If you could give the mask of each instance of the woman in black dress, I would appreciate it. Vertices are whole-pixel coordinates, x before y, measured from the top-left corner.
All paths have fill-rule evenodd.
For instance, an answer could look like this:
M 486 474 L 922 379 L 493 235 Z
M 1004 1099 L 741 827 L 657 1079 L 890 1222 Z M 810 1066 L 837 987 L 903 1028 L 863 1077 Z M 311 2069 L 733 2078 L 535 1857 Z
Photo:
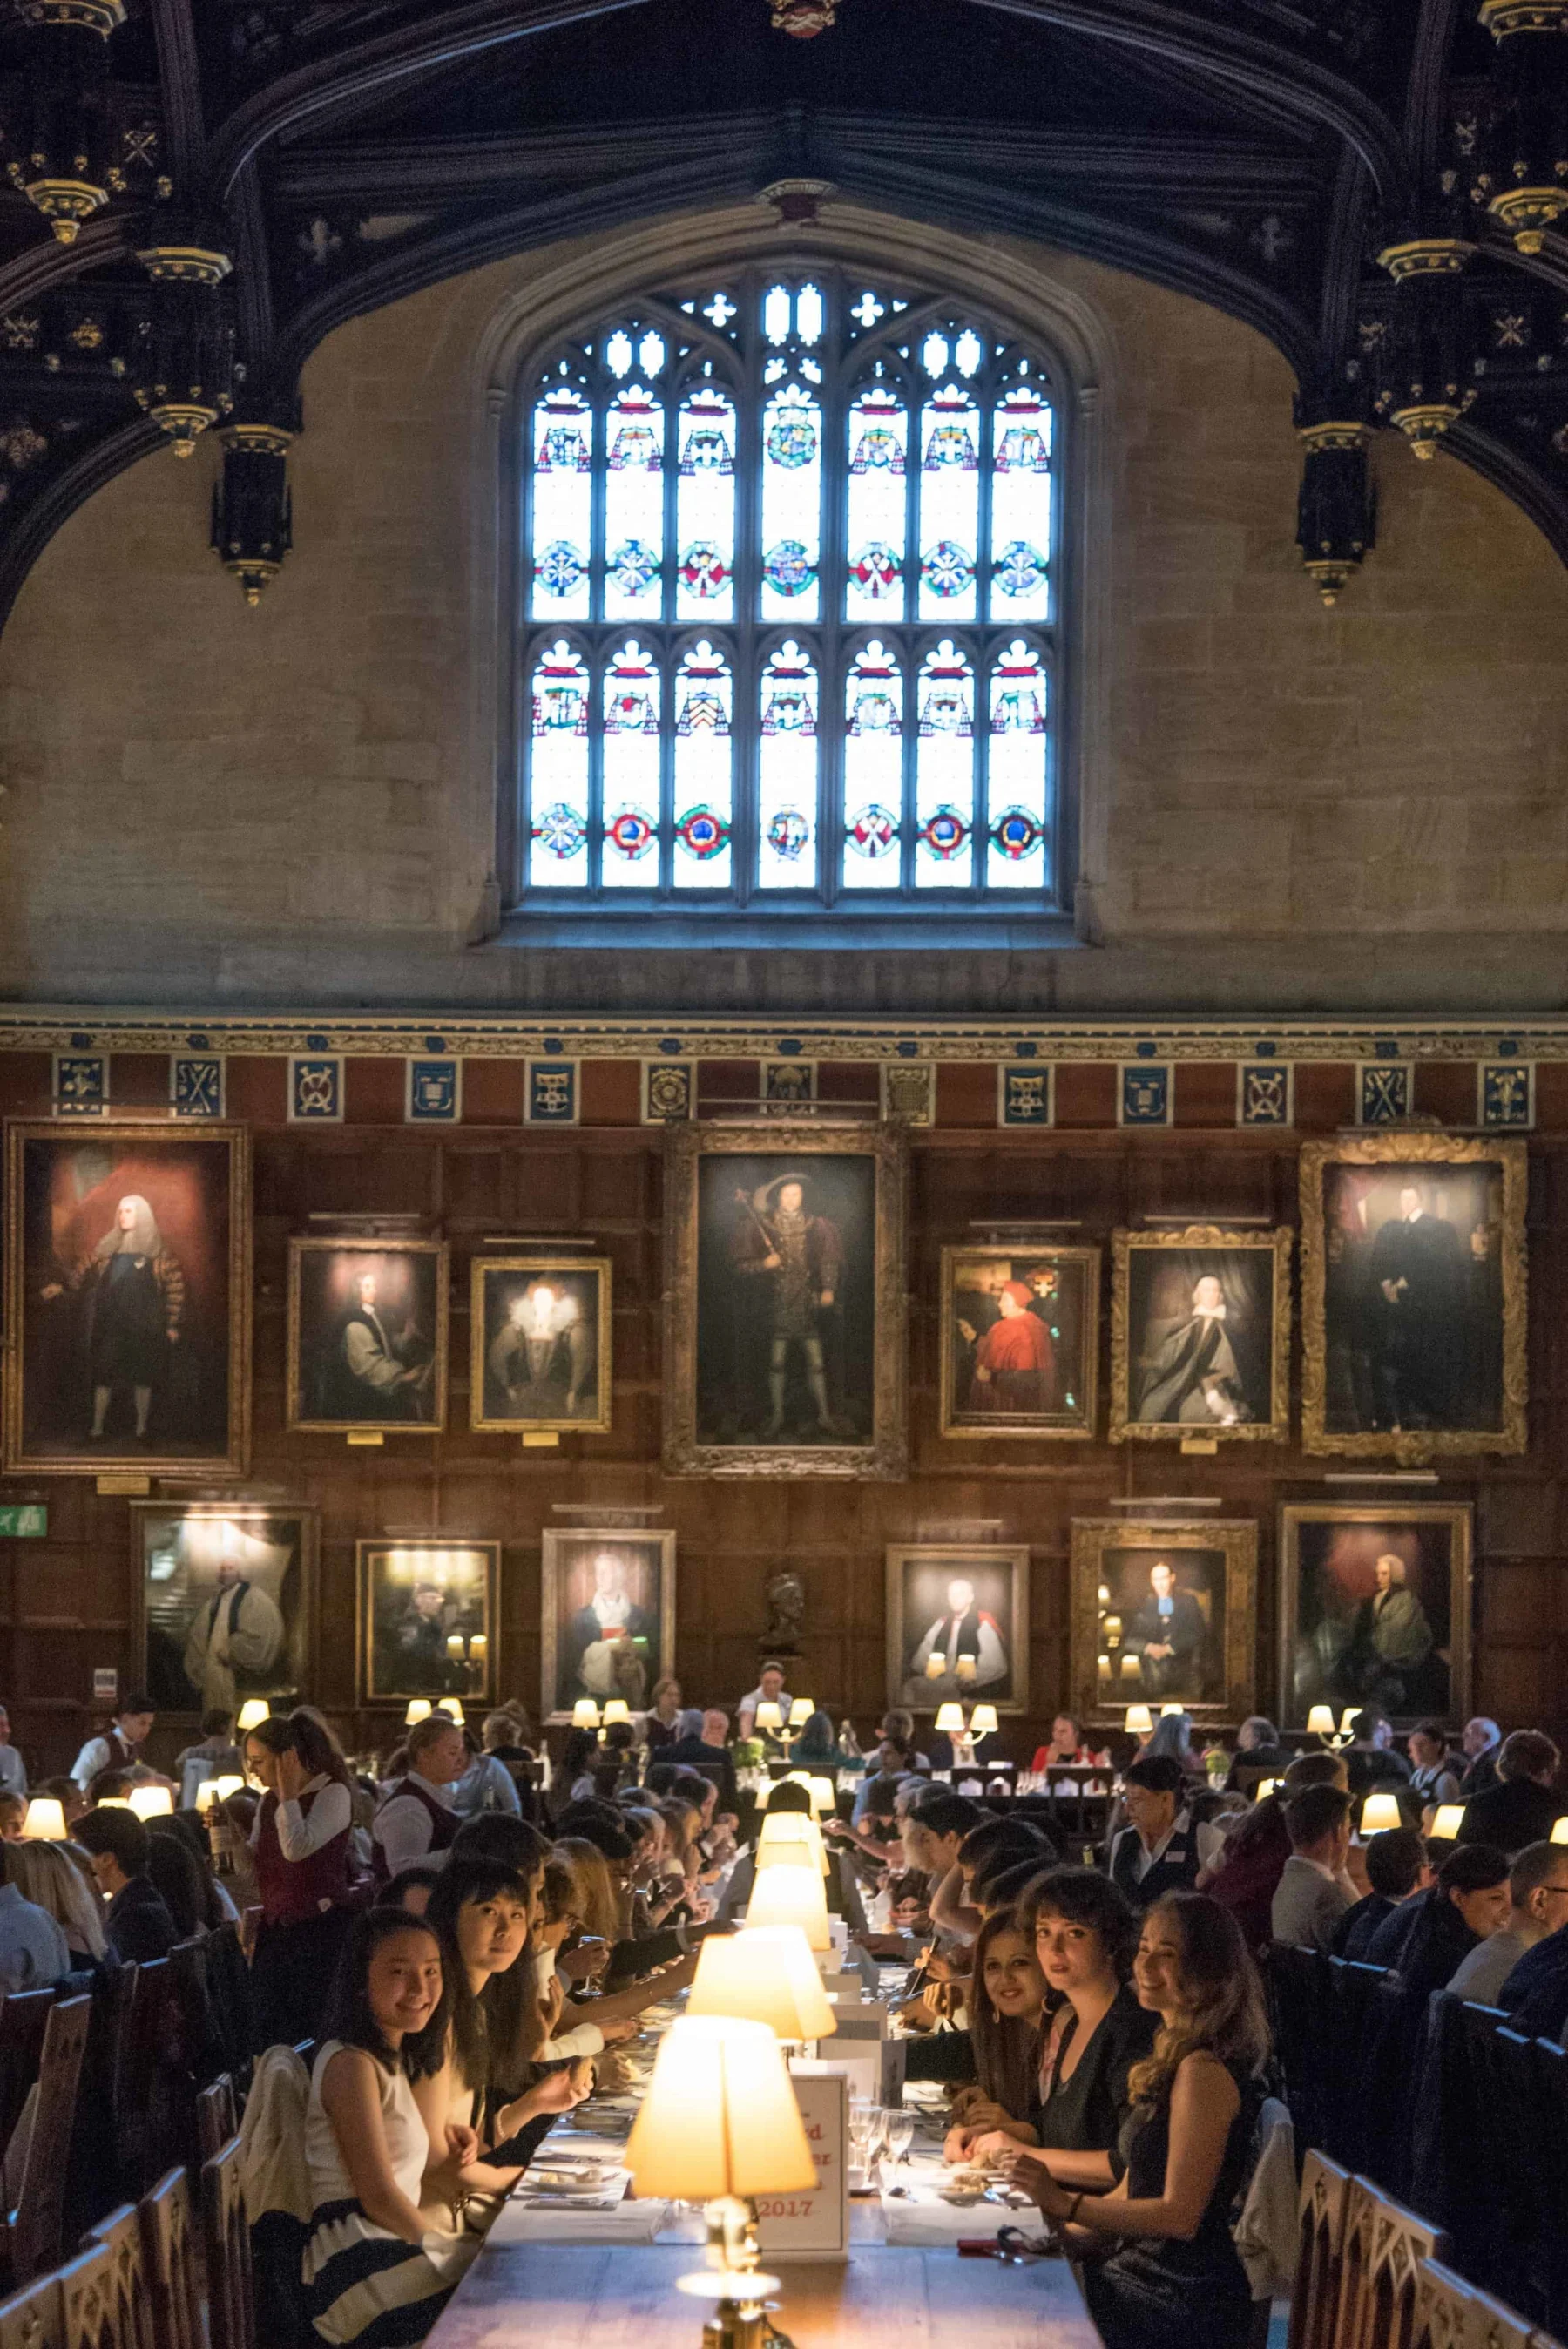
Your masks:
M 1084 2257 L 1085 2299 L 1107 2349 L 1244 2349 L 1252 2316 L 1250 2288 L 1230 2232 L 1230 2213 L 1245 2177 L 1262 2093 L 1260 2075 L 1269 2051 L 1267 2028 L 1257 1975 L 1233 1917 L 1207 1896 L 1179 1891 L 1156 1902 L 1146 1915 L 1133 1975 L 1139 2000 L 1161 2019 L 1152 2055 L 1130 2074 L 1133 2107 L 1122 2137 L 1127 2172 L 1111 2193 L 1093 2200 L 1057 2183 L 1039 2158 L 1021 2149 L 1012 2158 L 1015 2178 L 1066 2234 L 1075 2256 Z
M 955 2126 L 949 2131 L 945 2151 L 952 2161 L 968 2160 L 976 2114 L 985 2116 L 987 2127 L 998 2114 L 1023 2122 L 1037 2090 L 1045 1992 L 1031 1938 L 1011 1909 L 988 1915 L 978 1934 L 967 2001 L 969 2045 L 975 2085 L 960 2088 L 954 2099 Z

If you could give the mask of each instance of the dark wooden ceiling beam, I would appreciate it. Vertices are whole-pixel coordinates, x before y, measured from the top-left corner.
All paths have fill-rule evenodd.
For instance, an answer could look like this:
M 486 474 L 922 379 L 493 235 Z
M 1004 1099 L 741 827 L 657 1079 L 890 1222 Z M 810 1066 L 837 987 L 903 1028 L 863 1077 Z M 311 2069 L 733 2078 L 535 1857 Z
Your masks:
M 179 201 L 191 202 L 202 174 L 205 140 L 201 76 L 190 0 L 150 0 L 150 12 L 158 58 L 165 159 Z
M 37 299 L 54 286 L 77 279 L 122 258 L 146 238 L 149 214 L 140 206 L 134 210 L 118 211 L 84 223 L 73 243 L 64 245 L 44 229 L 36 244 L 23 251 L 0 269 L 0 309 Z

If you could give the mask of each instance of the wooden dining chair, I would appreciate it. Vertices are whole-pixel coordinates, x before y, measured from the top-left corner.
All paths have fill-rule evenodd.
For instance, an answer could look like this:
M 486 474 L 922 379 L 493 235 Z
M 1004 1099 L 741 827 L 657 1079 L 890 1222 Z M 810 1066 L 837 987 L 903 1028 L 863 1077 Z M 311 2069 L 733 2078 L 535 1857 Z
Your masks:
M 205 2349 L 201 2299 L 191 2190 L 186 2170 L 179 2168 L 170 2170 L 141 2202 L 138 2211 L 156 2349 Z
M 57 2276 L 51 2275 L 37 2281 L 0 2305 L 0 2349 L 65 2349 L 65 2322 L 63 2302 Z
M 1346 2197 L 1340 2295 L 1335 2328 L 1335 2349 L 1413 2349 L 1418 2266 L 1422 2260 L 1440 2260 L 1448 2246 L 1439 2230 L 1390 2199 L 1366 2179 L 1355 2178 Z
M 1335 2323 L 1339 2303 L 1346 2214 L 1352 2181 L 1351 2175 L 1315 2148 L 1305 2154 L 1298 2207 L 1298 2260 L 1290 2311 L 1288 2349 L 1335 2349 Z
M 1531 2349 L 1535 2338 L 1529 2321 L 1438 2261 L 1422 2260 L 1418 2269 L 1414 2349 Z
M 140 1963 L 134 1969 L 136 1980 L 120 1992 L 114 2035 L 114 2119 L 121 2192 L 129 2199 L 137 2199 L 159 2173 L 152 2155 L 153 2091 L 160 2051 L 165 2007 L 169 1993 L 168 1959 Z
M 250 2236 L 240 2178 L 240 2141 L 236 2137 L 201 2168 L 201 2229 L 208 2289 L 210 2349 L 256 2349 L 256 2340 Z
M 198 2094 L 196 2100 L 197 2131 L 201 2161 L 212 2159 L 238 2128 L 238 2115 L 232 2076 L 225 2071 Z
M 0 2152 L 8 2144 L 25 2106 L 29 2093 L 38 2076 L 48 2015 L 57 1999 L 53 1987 L 5 1995 L 0 2002 Z
M 5 2212 L 4 2241 L 8 2283 L 14 2286 L 28 2282 L 61 2259 L 68 2158 L 77 2093 L 91 2016 L 91 2000 L 85 1997 L 55 2003 L 47 2018 L 40 2063 L 37 2095 L 16 2205 Z
M 100 2247 L 108 2252 L 110 2261 L 108 2288 L 113 2302 L 116 2336 L 132 2349 L 164 2349 L 164 2343 L 154 2333 L 150 2287 L 144 2253 L 144 2238 L 138 2208 L 126 2203 L 90 2230 L 80 2246 L 85 2253 Z
M 55 2280 L 61 2294 L 65 2349 L 136 2349 L 136 2343 L 123 2330 L 122 2308 L 115 2288 L 112 2259 L 108 2250 L 101 2245 L 84 2252 L 59 2271 Z

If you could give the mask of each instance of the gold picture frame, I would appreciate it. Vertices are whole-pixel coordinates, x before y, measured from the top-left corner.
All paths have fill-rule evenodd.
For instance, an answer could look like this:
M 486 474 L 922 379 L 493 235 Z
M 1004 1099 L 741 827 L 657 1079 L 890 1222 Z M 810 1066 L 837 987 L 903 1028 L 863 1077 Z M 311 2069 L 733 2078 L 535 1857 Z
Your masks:
M 1361 1133 L 1304 1145 L 1300 1158 L 1303 1319 L 1302 1441 L 1304 1451 L 1420 1464 L 1439 1455 L 1522 1453 L 1527 1447 L 1527 1147 L 1523 1141 L 1462 1137 L 1432 1131 Z M 1401 1220 L 1401 1193 L 1412 1191 L 1434 1233 L 1447 1226 L 1452 1238 L 1430 1256 L 1429 1301 L 1406 1334 L 1393 1329 L 1381 1299 L 1409 1285 L 1402 1276 L 1386 1288 L 1377 1263 L 1387 1229 Z M 1491 1425 L 1465 1425 L 1466 1405 L 1487 1402 Z M 1460 1234 L 1454 1209 L 1470 1222 Z M 1445 1407 L 1459 1423 L 1441 1423 Z
M 251 1175 L 248 1130 L 242 1124 L 67 1119 L 5 1122 L 5 1466 L 8 1474 L 242 1476 L 248 1463 L 251 1399 Z M 148 1253 L 133 1259 L 158 1284 L 160 1329 L 130 1330 L 106 1340 L 98 1308 L 108 1265 L 127 1251 L 107 1251 L 120 1209 L 146 1209 Z M 181 1425 L 201 1431 L 186 1442 L 176 1433 Z
M 315 1685 L 321 1512 L 312 1505 L 235 1499 L 232 1501 L 131 1500 L 130 1505 L 133 1685 L 150 1693 L 160 1722 L 194 1724 L 207 1710 L 235 1712 L 247 1698 L 304 1702 Z M 225 1588 L 236 1593 L 237 1621 L 225 1621 L 226 1652 L 211 1653 L 209 1616 L 226 1573 Z M 236 1666 L 232 1652 L 244 1644 L 244 1661 Z M 189 1664 L 202 1671 L 201 1682 L 191 1678 Z
M 445 1431 L 448 1395 L 449 1250 L 443 1239 L 312 1237 L 289 1238 L 286 1425 L 290 1433 L 439 1434 Z M 401 1293 L 391 1300 L 378 1299 L 375 1332 L 364 1340 L 367 1369 L 360 1374 L 345 1350 L 360 1278 L 374 1274 L 378 1281 L 388 1273 Z M 407 1384 L 377 1383 L 389 1364 L 408 1373 Z M 407 1401 L 403 1411 L 375 1408 L 387 1397 Z M 350 1411 L 363 1392 L 365 1409 Z
M 613 1415 L 613 1266 L 607 1257 L 566 1255 L 475 1257 L 470 1276 L 469 1427 L 477 1433 L 610 1433 Z M 593 1350 L 592 1401 L 590 1410 L 504 1413 L 495 1404 L 514 1388 L 490 1359 L 503 1333 L 495 1327 L 494 1293 L 505 1280 L 514 1283 L 519 1300 L 552 1281 L 571 1288 L 553 1291 L 536 1329 L 533 1316 L 523 1316 L 509 1358 L 529 1369 L 528 1388 L 548 1404 L 548 1387 L 558 1383 L 562 1368 L 569 1381 L 563 1401 L 570 1403 L 576 1367 L 571 1354 L 574 1336 L 592 1319 Z
M 489 1709 L 500 1684 L 499 1655 L 501 1542 L 432 1535 L 363 1539 L 356 1543 L 356 1702 L 358 1707 L 405 1706 L 412 1699 L 438 1703 L 454 1696 L 477 1709 Z M 420 1603 L 427 1589 L 439 1594 L 439 1606 L 430 1609 Z M 479 1658 L 471 1651 L 475 1640 L 484 1642 Z
M 887 1702 L 891 1708 L 932 1713 L 944 1702 L 988 1702 L 1002 1714 L 1025 1714 L 1029 1709 L 1029 1550 L 1027 1545 L 898 1544 L 886 1548 Z M 974 1596 L 975 1647 L 968 1651 L 943 1635 L 956 1613 L 948 1607 L 949 1585 L 966 1582 Z M 950 1647 L 954 1657 L 973 1652 L 975 1672 L 932 1672 L 931 1663 L 946 1663 Z M 969 1628 L 957 1624 L 959 1641 L 972 1636 Z
M 1073 1519 L 1071 1532 L 1068 1711 L 1096 1727 L 1121 1727 L 1128 1706 L 1143 1702 L 1157 1717 L 1162 1703 L 1180 1703 L 1200 1725 L 1239 1723 L 1254 1710 L 1258 1526 L 1253 1519 L 1178 1520 Z M 1161 1644 L 1174 1651 L 1169 1657 L 1147 1659 L 1132 1628 L 1145 1590 L 1157 1607 L 1154 1569 L 1163 1564 L 1171 1570 L 1174 1611 Z M 1182 1634 L 1195 1613 L 1201 1621 L 1201 1644 L 1194 1649 Z
M 1109 1441 L 1184 1441 L 1208 1448 L 1216 1442 L 1285 1443 L 1290 1433 L 1291 1261 L 1295 1235 L 1286 1227 L 1261 1230 L 1193 1223 L 1181 1228 L 1133 1232 L 1119 1229 L 1113 1233 Z M 1149 1378 L 1173 1395 L 1186 1380 L 1192 1399 L 1213 1395 L 1196 1419 L 1134 1416 L 1131 1393 L 1136 1347 L 1144 1331 L 1170 1324 L 1171 1316 L 1150 1316 L 1142 1277 L 1181 1256 L 1183 1286 L 1207 1278 L 1218 1283 L 1226 1315 L 1211 1325 L 1214 1335 L 1186 1346 L 1181 1329 L 1171 1328 L 1165 1343 L 1171 1358 L 1168 1371 L 1149 1362 Z M 1262 1299 L 1255 1288 L 1222 1261 L 1226 1256 L 1252 1259 L 1268 1274 L 1267 1329 L 1246 1332 L 1247 1319 L 1256 1322 Z M 1212 1366 L 1222 1373 L 1210 1380 L 1202 1375 L 1202 1352 L 1216 1344 L 1226 1350 Z M 1238 1402 L 1253 1415 L 1226 1422 L 1222 1411 Z M 1207 1275 L 1199 1268 L 1206 1257 L 1214 1260 Z M 1226 1297 L 1227 1276 L 1236 1294 Z
M 731 1124 L 691 1123 L 672 1129 L 666 1142 L 666 1244 L 664 1469 L 674 1475 L 903 1479 L 907 1468 L 907 1306 L 904 1270 L 908 1146 L 902 1126 L 837 1126 L 781 1117 Z M 799 1216 L 799 1295 L 788 1299 L 745 1276 L 766 1269 L 775 1212 Z M 778 1207 L 794 1178 L 800 1196 L 794 1210 Z M 840 1268 L 830 1301 L 822 1273 L 830 1260 Z M 783 1369 L 774 1366 L 773 1349 L 782 1343 Z
M 1279 1723 L 1283 1732 L 1304 1730 L 1313 1703 L 1329 1703 L 1337 1723 L 1351 1707 L 1374 1703 L 1398 1726 L 1411 1726 L 1429 1717 L 1466 1720 L 1470 1709 L 1473 1507 L 1469 1502 L 1403 1501 L 1393 1495 L 1380 1503 L 1283 1503 L 1279 1515 Z M 1381 1656 L 1374 1610 L 1379 1592 L 1378 1557 L 1396 1557 L 1404 1570 L 1388 1575 L 1387 1587 L 1405 1600 Z
M 1071 1245 L 1016 1246 L 1001 1240 L 942 1247 L 940 1265 L 940 1436 L 980 1442 L 1092 1440 L 1097 1429 L 1102 1253 L 1098 1247 Z M 958 1311 L 965 1277 L 994 1278 L 998 1272 L 1030 1288 L 1054 1275 L 1057 1325 L 1047 1341 L 1051 1357 L 1049 1377 L 1055 1374 L 1063 1319 L 1070 1313 L 1077 1357 L 1058 1383 L 1062 1407 L 1031 1412 L 1006 1408 L 1002 1397 L 995 1407 L 975 1408 L 971 1358 L 977 1356 L 987 1331 L 972 1340 L 965 1333 L 977 1325 Z
M 676 1619 L 676 1530 L 620 1526 L 573 1528 L 546 1528 L 542 1538 L 542 1712 L 545 1721 L 571 1721 L 574 1702 L 590 1694 L 602 1706 L 607 1697 L 623 1692 L 634 1713 L 645 1707 L 659 1679 L 674 1672 Z M 620 1588 L 625 1599 L 611 1611 L 623 1617 L 627 1640 L 636 1648 L 642 1691 L 616 1671 L 614 1655 L 602 1651 L 614 1648 L 601 1626 L 585 1621 L 600 1578 L 601 1559 L 622 1568 Z

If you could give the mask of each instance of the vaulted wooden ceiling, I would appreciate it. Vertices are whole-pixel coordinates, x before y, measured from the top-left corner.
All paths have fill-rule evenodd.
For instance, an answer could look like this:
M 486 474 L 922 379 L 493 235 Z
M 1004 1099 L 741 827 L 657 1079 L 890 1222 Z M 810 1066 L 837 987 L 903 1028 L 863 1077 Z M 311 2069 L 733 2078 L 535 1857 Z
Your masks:
M 321 337 L 352 316 L 464 270 L 568 235 L 756 196 L 782 180 L 813 180 L 917 222 L 1031 235 L 1212 303 L 1267 335 L 1295 370 L 1304 452 L 1302 553 L 1326 595 L 1345 585 L 1372 534 L 1366 441 L 1387 429 L 1426 455 L 1439 442 L 1514 497 L 1568 561 L 1568 0 L 836 0 L 837 24 L 802 40 L 769 22 L 808 0 L 12 0 L 0 54 L 0 616 L 60 521 L 126 465 L 217 428 L 226 450 L 216 544 L 253 595 L 287 548 L 286 464 L 303 364 Z

